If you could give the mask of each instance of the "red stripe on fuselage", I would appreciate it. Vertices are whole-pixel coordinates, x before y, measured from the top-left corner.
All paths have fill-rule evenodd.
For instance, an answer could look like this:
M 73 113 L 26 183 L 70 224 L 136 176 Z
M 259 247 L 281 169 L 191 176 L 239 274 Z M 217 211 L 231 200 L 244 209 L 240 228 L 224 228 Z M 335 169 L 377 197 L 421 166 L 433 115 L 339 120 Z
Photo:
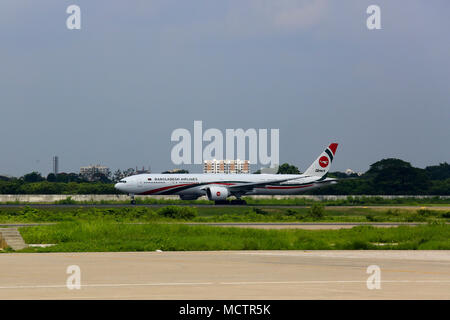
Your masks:
M 142 195 L 148 195 L 153 194 L 158 192 L 167 190 L 172 188 L 185 186 L 192 185 L 196 185 L 199 183 L 193 183 L 189 184 L 185 184 L 173 185 L 160 188 L 147 191 L 139 194 Z M 211 182 L 207 184 L 211 184 L 230 185 L 236 185 L 233 183 L 225 183 L 215 182 Z
M 174 188 L 179 187 L 192 185 L 196 185 L 199 183 L 192 183 L 190 184 L 181 184 L 168 186 L 156 189 L 146 191 L 142 193 L 138 193 L 141 195 L 148 195 L 163 191 Z M 309 187 L 314 185 L 312 184 L 308 184 L 310 185 L 296 186 L 267 186 L 261 189 L 275 189 L 273 190 L 282 189 L 299 189 Z M 211 182 L 207 184 L 229 185 L 235 185 L 235 183 L 225 183 L 215 182 Z

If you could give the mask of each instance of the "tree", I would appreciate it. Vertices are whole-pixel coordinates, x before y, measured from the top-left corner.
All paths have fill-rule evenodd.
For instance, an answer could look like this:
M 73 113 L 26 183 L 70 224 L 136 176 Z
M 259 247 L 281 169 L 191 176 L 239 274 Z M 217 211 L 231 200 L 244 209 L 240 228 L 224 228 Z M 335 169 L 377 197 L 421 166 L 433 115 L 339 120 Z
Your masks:
M 98 172 L 92 176 L 92 181 L 96 181 L 104 183 L 110 183 L 111 181 L 108 177 L 108 176 L 102 173 Z
M 129 169 L 123 171 L 123 176 L 122 178 L 134 175 L 135 173 L 135 169 L 131 168 L 127 168 Z
M 34 171 L 30 173 L 23 176 L 23 180 L 26 182 L 39 182 L 45 180 L 41 175 L 40 173 Z
M 373 182 L 373 187 L 378 194 L 391 194 L 395 195 L 408 194 L 422 194 L 427 193 L 430 183 L 429 179 L 424 169 L 421 169 L 412 167 L 410 163 L 399 159 L 390 158 L 388 159 L 384 159 L 371 165 L 369 170 L 363 177 L 369 179 Z
M 289 163 L 285 163 L 279 166 L 277 174 L 300 174 L 300 173 L 299 169 L 296 166 L 292 165 L 287 164 Z
M 11 180 L 11 178 L 7 176 L 0 175 L 0 181 L 7 181 Z
M 172 169 L 174 170 L 170 170 L 162 172 L 162 174 L 188 174 L 189 172 L 188 170 L 182 169 Z
M 434 180 L 430 182 L 432 183 L 429 194 L 436 195 L 450 195 L 450 178 L 449 178 L 445 180 Z
M 354 173 L 348 174 L 344 172 L 336 171 L 332 172 L 329 172 L 327 176 L 327 177 L 340 179 L 357 178 L 359 177 L 357 173 Z
M 446 162 L 442 163 L 441 163 L 437 166 L 429 166 L 425 168 L 425 170 L 431 180 L 445 180 L 450 178 L 450 165 Z
M 47 181 L 50 182 L 56 182 L 56 175 L 53 173 L 49 173 L 47 177 Z
M 58 173 L 56 177 L 56 180 L 57 182 L 61 182 L 65 183 L 69 182 L 69 177 L 67 173 Z
M 69 173 L 67 174 L 68 182 L 82 182 L 83 180 L 78 173 Z
M 122 171 L 119 169 L 117 169 L 114 173 L 113 177 L 113 181 L 116 182 L 118 182 L 120 180 L 124 177 Z

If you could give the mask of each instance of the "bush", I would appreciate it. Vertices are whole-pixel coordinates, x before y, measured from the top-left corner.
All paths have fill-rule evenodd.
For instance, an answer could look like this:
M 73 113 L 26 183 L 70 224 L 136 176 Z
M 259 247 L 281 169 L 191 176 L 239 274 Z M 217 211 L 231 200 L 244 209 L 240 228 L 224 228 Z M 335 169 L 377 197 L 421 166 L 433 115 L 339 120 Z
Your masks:
M 319 219 L 323 218 L 324 214 L 324 210 L 325 212 L 323 205 L 316 203 L 311 206 L 311 207 L 308 214 L 309 214 L 309 216 L 315 219 Z
M 441 214 L 441 217 L 444 218 L 450 218 L 450 211 L 448 211 L 446 212 Z
M 427 217 L 436 215 L 436 212 L 432 210 L 426 209 L 420 209 L 416 211 L 419 216 Z
M 63 205 L 70 205 L 78 203 L 69 196 L 62 200 L 55 201 L 56 204 Z
M 409 222 L 426 222 L 427 220 L 425 216 L 417 213 L 413 214 L 411 214 L 407 216 L 406 217 L 406 221 Z
M 253 209 L 252 207 L 252 211 L 257 214 L 263 215 L 267 215 L 268 213 L 268 212 L 260 208 L 258 208 L 254 207 Z
M 168 207 L 163 207 L 156 212 L 161 216 L 168 218 L 176 219 L 189 220 L 195 218 L 197 215 L 197 209 L 192 207 L 166 206 Z
M 399 210 L 395 209 L 389 209 L 386 211 L 386 215 L 391 216 L 398 216 L 400 215 Z
M 298 213 L 297 211 L 292 209 L 289 209 L 286 211 L 286 215 L 289 216 L 294 216 L 298 214 Z

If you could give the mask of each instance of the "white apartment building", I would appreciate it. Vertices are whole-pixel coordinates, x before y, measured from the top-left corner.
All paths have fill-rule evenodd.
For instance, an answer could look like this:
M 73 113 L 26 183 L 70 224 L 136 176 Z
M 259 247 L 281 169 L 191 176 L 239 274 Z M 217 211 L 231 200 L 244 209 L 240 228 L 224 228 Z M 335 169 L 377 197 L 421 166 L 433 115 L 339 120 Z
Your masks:
M 91 165 L 89 166 L 85 166 L 80 168 L 80 175 L 82 176 L 89 177 L 93 177 L 96 173 L 100 173 L 106 175 L 108 175 L 109 171 L 109 168 L 105 166 L 97 165 Z
M 248 160 L 218 160 L 215 159 L 211 160 L 205 160 L 204 163 L 203 173 L 214 173 L 216 174 L 221 173 L 223 174 L 250 173 L 250 164 Z

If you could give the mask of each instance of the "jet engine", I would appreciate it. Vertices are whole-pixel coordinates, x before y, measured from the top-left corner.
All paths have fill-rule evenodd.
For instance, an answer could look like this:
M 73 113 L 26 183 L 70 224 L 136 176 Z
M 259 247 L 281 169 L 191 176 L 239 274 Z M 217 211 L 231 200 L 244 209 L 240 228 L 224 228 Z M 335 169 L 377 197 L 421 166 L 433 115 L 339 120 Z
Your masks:
M 227 188 L 218 186 L 211 186 L 206 189 L 207 196 L 209 200 L 218 201 L 222 200 L 226 200 L 227 198 L 230 194 Z

